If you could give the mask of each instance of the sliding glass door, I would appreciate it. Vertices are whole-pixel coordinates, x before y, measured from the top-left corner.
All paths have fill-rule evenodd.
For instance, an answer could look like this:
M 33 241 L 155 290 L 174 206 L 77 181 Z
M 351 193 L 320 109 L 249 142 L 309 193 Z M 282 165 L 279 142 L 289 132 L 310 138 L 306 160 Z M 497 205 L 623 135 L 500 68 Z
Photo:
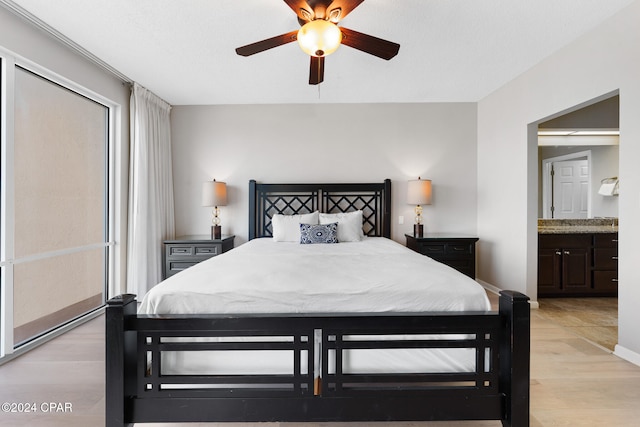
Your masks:
M 110 234 L 111 213 L 110 205 L 111 107 L 69 82 L 61 80 L 31 65 L 23 66 L 14 62 L 6 71 L 3 98 L 3 117 L 8 131 L 2 133 L 2 223 L 0 267 L 2 271 L 2 340 L 6 354 L 104 305 L 110 274 L 110 263 L 113 244 Z
M 75 92 L 20 67 L 16 67 L 15 76 L 14 178 L 14 261 L 13 284 L 14 312 L 14 344 L 19 345 L 81 315 L 102 305 L 104 301 L 107 256 L 106 245 L 108 234 L 107 230 L 108 124 L 108 108 Z

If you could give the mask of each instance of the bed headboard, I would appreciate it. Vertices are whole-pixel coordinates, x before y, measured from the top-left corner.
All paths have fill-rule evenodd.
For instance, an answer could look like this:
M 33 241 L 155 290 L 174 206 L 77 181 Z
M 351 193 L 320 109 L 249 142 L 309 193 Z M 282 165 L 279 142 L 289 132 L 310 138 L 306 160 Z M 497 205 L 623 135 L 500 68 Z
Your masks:
M 317 184 L 274 184 L 258 183 L 254 180 L 249 181 L 249 240 L 260 237 L 272 237 L 271 220 L 274 214 L 284 214 L 289 215 L 310 213 L 318 210 L 323 213 L 336 213 L 363 210 L 363 230 L 366 236 L 385 237 L 390 238 L 391 218 L 391 181 L 387 179 L 381 183 L 339 183 Z

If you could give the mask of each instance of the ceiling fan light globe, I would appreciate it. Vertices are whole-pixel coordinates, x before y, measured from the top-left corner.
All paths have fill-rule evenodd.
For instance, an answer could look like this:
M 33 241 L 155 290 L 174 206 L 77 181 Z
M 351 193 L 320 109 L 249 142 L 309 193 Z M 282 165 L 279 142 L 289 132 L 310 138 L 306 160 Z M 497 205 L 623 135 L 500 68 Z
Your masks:
M 326 56 L 334 52 L 340 46 L 342 39 L 342 32 L 336 25 L 331 22 L 320 19 L 308 22 L 298 30 L 297 40 L 302 50 L 309 55 L 319 57 Z

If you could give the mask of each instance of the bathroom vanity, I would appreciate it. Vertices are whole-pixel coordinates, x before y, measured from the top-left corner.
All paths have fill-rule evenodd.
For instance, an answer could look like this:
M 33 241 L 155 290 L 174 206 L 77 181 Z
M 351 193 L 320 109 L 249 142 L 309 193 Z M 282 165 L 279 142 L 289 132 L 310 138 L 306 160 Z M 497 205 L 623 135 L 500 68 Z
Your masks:
M 581 296 L 617 296 L 618 268 L 618 238 L 617 219 L 591 219 L 573 220 L 538 220 L 538 297 Z

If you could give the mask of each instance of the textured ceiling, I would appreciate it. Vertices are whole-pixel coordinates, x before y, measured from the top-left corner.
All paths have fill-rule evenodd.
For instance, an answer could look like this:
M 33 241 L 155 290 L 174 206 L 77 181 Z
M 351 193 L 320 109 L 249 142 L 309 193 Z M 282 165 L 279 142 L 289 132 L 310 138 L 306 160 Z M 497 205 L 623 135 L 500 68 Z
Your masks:
M 398 55 L 388 62 L 345 46 L 326 58 L 324 84 L 308 86 L 308 58 L 294 42 L 250 57 L 237 56 L 234 48 L 299 28 L 295 15 L 282 0 L 12 0 L 18 5 L 121 72 L 175 105 L 220 104 L 418 102 L 477 102 L 635 0 L 366 0 L 341 22 L 345 27 L 399 43 L 401 47 Z

